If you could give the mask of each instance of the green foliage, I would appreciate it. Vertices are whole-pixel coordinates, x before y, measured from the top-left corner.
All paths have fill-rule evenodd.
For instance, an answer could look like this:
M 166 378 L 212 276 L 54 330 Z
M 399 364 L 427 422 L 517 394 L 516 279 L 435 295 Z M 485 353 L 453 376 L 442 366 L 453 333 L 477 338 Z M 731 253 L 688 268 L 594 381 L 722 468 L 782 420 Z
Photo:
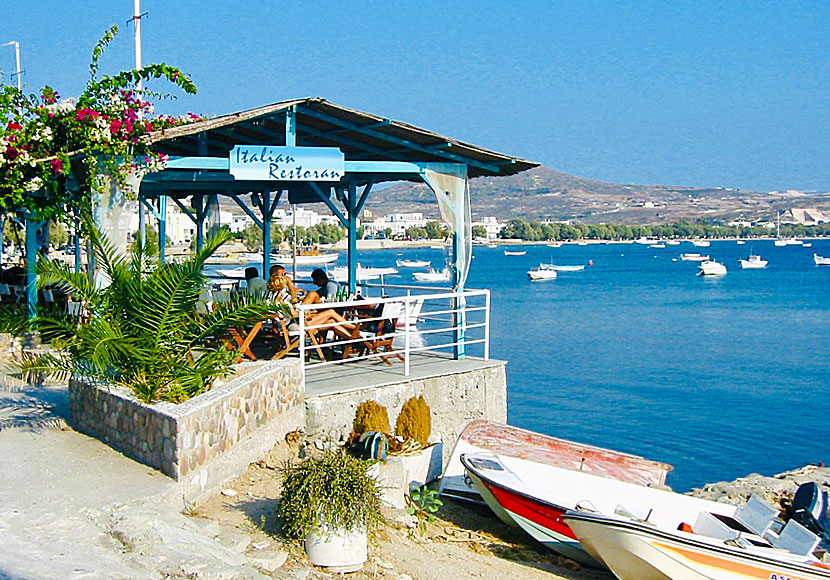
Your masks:
M 84 273 L 76 273 L 65 263 L 44 259 L 38 265 L 38 283 L 42 286 L 53 284 L 83 302 L 88 315 L 79 320 L 60 312 L 42 314 L 34 321 L 44 339 L 51 342 L 55 353 L 45 355 L 30 363 L 26 370 L 42 370 L 63 378 L 73 373 L 83 375 L 89 380 L 121 385 L 131 389 L 138 398 L 146 402 L 161 400 L 180 402 L 208 390 L 216 379 L 229 373 L 235 353 L 217 338 L 230 328 L 279 314 L 285 309 L 274 303 L 248 302 L 246 297 L 235 297 L 230 303 L 218 305 L 215 311 L 205 314 L 196 312 L 198 293 L 207 280 L 201 272 L 205 262 L 227 239 L 226 233 L 206 242 L 204 250 L 183 263 L 155 265 L 145 250 L 140 248 L 128 258 L 117 252 L 111 242 L 86 218 L 84 223 L 103 276 L 111 281 L 105 288 L 98 288 Z
M 428 237 L 426 229 L 422 227 L 416 226 L 412 226 L 405 231 L 407 237 L 413 240 L 422 240 Z
M 433 220 L 426 223 L 425 228 L 426 234 L 429 239 L 442 239 L 449 235 L 445 225 L 438 221 Z
M 18 337 L 29 330 L 29 323 L 27 315 L 27 306 L 24 304 L 0 304 L 0 334 L 10 334 Z
M 430 408 L 422 396 L 411 398 L 405 402 L 397 419 L 395 433 L 400 437 L 413 439 L 419 442 L 422 446 L 426 447 L 431 431 L 431 415 Z
M 487 231 L 485 227 L 478 225 L 476 225 L 471 227 L 471 234 L 474 239 L 479 239 L 487 237 Z
M 255 223 L 249 223 L 244 229 L 242 233 L 243 242 L 246 248 L 250 252 L 262 250 L 263 238 L 262 231 Z
M 358 405 L 353 423 L 353 432 L 360 434 L 369 431 L 375 431 L 388 434 L 391 432 L 387 409 L 383 406 L 372 400 L 368 400 Z
M 347 454 L 340 449 L 326 451 L 321 460 L 307 459 L 299 463 L 285 462 L 280 471 L 283 480 L 282 497 L 276 512 L 282 523 L 282 528 L 288 538 L 303 540 L 312 529 L 335 529 L 347 531 L 364 529 L 368 530 L 382 523 L 380 491 L 378 481 L 367 472 L 371 462 L 361 460 Z
M 431 522 L 435 520 L 435 514 L 443 504 L 438 491 L 431 489 L 425 485 L 417 489 L 411 490 L 408 500 L 407 513 L 417 517 L 419 521 L 419 528 L 422 535 L 426 532 L 426 523 Z

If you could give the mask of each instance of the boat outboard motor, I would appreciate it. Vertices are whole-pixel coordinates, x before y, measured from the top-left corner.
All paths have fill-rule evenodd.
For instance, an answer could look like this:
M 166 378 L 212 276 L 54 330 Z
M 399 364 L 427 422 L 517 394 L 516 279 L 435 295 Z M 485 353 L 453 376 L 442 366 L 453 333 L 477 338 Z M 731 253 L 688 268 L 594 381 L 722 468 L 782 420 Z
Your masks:
M 827 514 L 828 500 L 828 493 L 820 488 L 816 482 L 809 482 L 800 485 L 794 496 L 792 506 L 792 518 L 805 527 L 822 538 L 824 544 L 830 544 L 830 519 Z

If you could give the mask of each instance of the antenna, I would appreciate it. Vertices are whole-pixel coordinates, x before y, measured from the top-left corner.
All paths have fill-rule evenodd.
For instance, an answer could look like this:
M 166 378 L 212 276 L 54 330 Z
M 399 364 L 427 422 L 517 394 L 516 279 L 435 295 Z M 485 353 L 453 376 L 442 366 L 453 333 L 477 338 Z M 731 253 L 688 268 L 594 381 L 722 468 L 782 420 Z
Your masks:
M 127 21 L 128 25 L 131 21 L 134 26 L 135 63 L 135 69 L 142 69 L 141 26 L 141 19 L 149 14 L 147 12 L 141 13 L 140 0 L 133 0 L 134 6 L 134 13 L 131 19 Z M 141 79 L 138 79 L 137 88 L 140 93 L 143 87 L 143 83 Z
M 22 93 L 22 75 L 23 71 L 21 67 L 20 43 L 17 41 L 11 41 L 1 44 L 0 46 L 14 46 L 15 50 L 16 64 L 16 72 L 12 76 L 16 76 L 17 80 L 17 85 L 18 91 Z

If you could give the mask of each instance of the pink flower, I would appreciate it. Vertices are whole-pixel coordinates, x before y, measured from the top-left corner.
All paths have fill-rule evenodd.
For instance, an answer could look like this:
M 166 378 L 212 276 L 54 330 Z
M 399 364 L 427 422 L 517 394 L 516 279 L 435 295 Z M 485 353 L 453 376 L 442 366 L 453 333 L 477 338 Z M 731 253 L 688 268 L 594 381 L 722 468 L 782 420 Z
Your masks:
M 14 131 L 18 131 L 23 129 L 22 125 L 16 122 L 13 121 L 8 123 L 7 128 L 8 129 Z
M 120 120 L 114 119 L 110 122 L 110 130 L 112 134 L 116 134 L 122 126 L 122 122 Z
M 63 168 L 63 164 L 61 160 L 59 159 L 55 159 L 50 162 L 52 169 L 55 174 L 57 174 L 61 173 Z

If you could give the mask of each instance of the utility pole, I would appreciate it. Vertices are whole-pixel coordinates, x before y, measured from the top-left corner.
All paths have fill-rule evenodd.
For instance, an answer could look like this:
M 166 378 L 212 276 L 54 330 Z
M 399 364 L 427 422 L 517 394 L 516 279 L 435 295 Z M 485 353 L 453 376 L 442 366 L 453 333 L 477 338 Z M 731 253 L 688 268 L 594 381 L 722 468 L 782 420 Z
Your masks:
M 134 13 L 131 19 L 134 26 L 135 68 L 137 70 L 142 69 L 141 27 L 141 18 L 147 14 L 141 14 L 140 0 L 133 0 L 134 8 Z M 140 243 L 142 247 L 146 246 L 146 211 L 141 199 L 140 192 L 136 192 L 136 198 L 138 202 L 139 232 Z M 139 94 L 139 98 L 143 98 L 142 94 L 143 90 L 143 81 L 139 78 L 136 86 Z

